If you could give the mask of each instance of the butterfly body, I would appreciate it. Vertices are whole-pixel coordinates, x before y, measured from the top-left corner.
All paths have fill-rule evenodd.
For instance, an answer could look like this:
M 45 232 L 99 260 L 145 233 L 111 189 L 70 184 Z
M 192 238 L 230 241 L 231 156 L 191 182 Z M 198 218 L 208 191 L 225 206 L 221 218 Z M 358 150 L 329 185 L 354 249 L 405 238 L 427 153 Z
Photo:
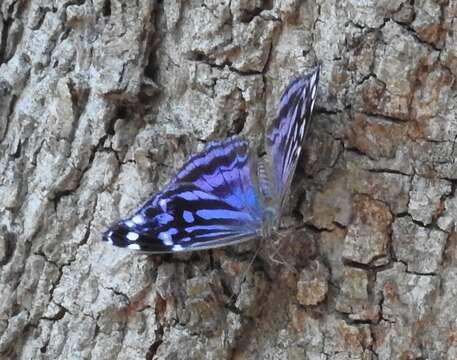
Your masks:
M 259 159 L 250 149 L 248 142 L 239 137 L 235 137 L 209 143 L 203 151 L 189 158 L 185 164 L 165 188 L 156 194 L 133 214 L 130 218 L 119 221 L 104 233 L 103 240 L 117 246 L 153 253 L 176 252 L 206 249 L 235 244 L 261 237 L 268 237 L 278 229 L 285 198 L 288 193 L 293 173 L 297 163 L 302 141 L 306 133 L 315 99 L 319 67 L 314 72 L 296 79 L 287 88 L 282 96 L 278 116 L 267 135 L 266 154 Z

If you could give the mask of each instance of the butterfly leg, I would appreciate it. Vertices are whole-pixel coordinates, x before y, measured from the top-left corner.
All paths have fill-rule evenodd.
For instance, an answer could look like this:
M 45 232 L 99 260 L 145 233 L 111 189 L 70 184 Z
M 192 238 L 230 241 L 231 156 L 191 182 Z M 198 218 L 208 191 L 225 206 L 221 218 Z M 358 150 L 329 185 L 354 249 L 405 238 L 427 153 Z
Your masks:
M 298 273 L 297 269 L 292 265 L 282 256 L 280 252 L 283 247 L 285 243 L 285 239 L 287 238 L 287 234 L 286 234 L 279 232 L 277 234 L 278 238 L 278 242 L 277 240 L 278 245 L 274 251 L 273 253 L 269 253 L 268 257 L 271 262 L 280 265 L 285 266 L 290 272 L 294 273 Z

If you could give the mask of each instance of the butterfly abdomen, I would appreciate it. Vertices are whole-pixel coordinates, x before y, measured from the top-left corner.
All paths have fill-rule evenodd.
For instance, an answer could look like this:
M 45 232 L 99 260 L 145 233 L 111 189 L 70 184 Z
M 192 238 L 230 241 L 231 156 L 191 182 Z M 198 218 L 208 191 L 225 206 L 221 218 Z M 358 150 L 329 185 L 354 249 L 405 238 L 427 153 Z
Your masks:
M 257 170 L 257 174 L 259 186 L 259 189 L 264 200 L 264 203 L 268 204 L 272 202 L 274 198 L 274 192 L 273 185 L 271 179 L 269 175 L 269 170 L 267 169 L 267 165 L 263 159 L 261 159 L 258 164 Z
M 263 204 L 264 204 L 262 220 L 263 224 L 262 231 L 262 236 L 269 236 L 273 230 L 275 230 L 279 225 L 279 202 L 271 176 L 271 169 L 269 163 L 268 164 L 264 158 L 259 160 L 257 171 L 258 185 Z

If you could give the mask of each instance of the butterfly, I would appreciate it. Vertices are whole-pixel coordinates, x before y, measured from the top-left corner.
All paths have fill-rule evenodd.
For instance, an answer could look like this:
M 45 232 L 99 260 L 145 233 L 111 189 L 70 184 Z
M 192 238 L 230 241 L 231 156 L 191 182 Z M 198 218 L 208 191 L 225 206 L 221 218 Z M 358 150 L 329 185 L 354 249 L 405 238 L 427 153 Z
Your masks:
M 261 237 L 267 236 L 278 229 L 281 215 L 288 197 L 292 179 L 302 147 L 303 140 L 309 129 L 311 117 L 316 97 L 320 65 L 310 73 L 292 80 L 281 96 L 278 114 L 266 135 L 264 156 L 258 156 L 251 150 L 247 141 L 237 136 L 207 144 L 203 151 L 190 157 L 169 183 L 129 217 L 116 223 L 103 234 L 103 240 L 113 245 L 150 253 L 166 253 L 207 249 L 230 245 Z

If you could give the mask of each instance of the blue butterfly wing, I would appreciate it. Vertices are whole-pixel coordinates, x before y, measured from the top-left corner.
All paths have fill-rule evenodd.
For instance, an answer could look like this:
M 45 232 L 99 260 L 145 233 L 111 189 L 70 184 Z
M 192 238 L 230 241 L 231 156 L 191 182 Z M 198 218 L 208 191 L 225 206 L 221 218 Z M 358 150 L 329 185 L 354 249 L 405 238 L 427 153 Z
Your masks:
M 270 129 L 267 134 L 266 141 L 266 150 L 270 157 L 273 187 L 276 194 L 279 205 L 278 212 L 282 209 L 289 190 L 292 179 L 300 154 L 304 137 L 305 137 L 310 125 L 311 116 L 316 96 L 320 67 L 318 66 L 314 71 L 309 74 L 300 77 L 292 81 L 285 90 L 282 95 L 280 102 L 278 114 Z
M 247 142 L 235 137 L 223 141 L 210 143 L 202 152 L 190 158 L 165 189 L 154 196 L 135 212 L 133 216 L 119 222 L 105 232 L 103 239 L 114 245 L 154 253 L 198 250 L 234 244 L 257 237 L 262 226 L 263 208 L 257 192 L 256 182 L 253 177 L 255 165 L 250 155 Z

